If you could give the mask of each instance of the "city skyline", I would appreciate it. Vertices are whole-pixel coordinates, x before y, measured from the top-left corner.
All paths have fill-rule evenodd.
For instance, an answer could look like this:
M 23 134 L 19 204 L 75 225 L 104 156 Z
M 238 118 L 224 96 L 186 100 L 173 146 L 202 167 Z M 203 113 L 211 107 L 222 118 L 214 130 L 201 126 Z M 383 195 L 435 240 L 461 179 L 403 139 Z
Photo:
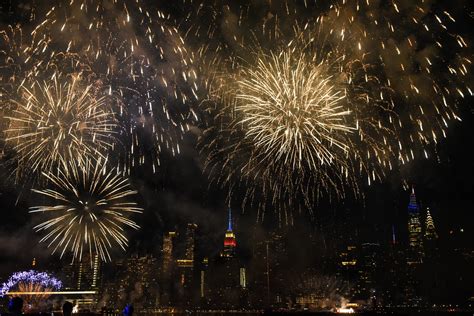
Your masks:
M 111 263 L 101 263 L 97 255 L 91 260 L 69 264 L 63 260 L 63 267 L 49 263 L 38 263 L 34 257 L 30 268 L 49 271 L 61 276 L 64 291 L 96 291 L 94 295 L 87 295 L 82 299 L 74 299 L 79 308 L 92 310 L 100 306 L 119 306 L 133 300 L 138 309 L 148 311 L 172 308 L 256 309 L 268 307 L 279 308 L 287 306 L 309 306 L 313 308 L 323 308 L 330 305 L 339 306 L 342 301 L 355 302 L 356 306 L 367 308 L 371 299 L 382 301 L 384 305 L 393 308 L 403 306 L 422 307 L 434 302 L 420 287 L 425 280 L 418 275 L 425 265 L 440 264 L 442 246 L 429 208 L 420 208 L 413 188 L 406 204 L 407 220 L 406 236 L 397 235 L 392 225 L 392 238 L 384 241 L 367 241 L 350 232 L 339 236 L 339 242 L 316 256 L 324 258 L 319 264 L 314 265 L 314 257 L 299 265 L 294 265 L 292 254 L 286 239 L 291 233 L 291 227 L 285 227 L 277 231 L 270 231 L 263 235 L 252 234 L 251 253 L 246 255 L 244 249 L 239 249 L 239 230 L 235 231 L 231 209 L 228 207 L 227 220 L 221 231 L 221 243 L 213 254 L 200 252 L 195 232 L 199 226 L 191 223 L 177 227 L 176 231 L 164 232 L 161 250 L 157 253 L 131 253 Z M 334 283 L 335 288 L 326 294 L 307 296 L 314 285 L 316 292 L 319 281 L 328 286 Z M 319 237 L 316 230 L 307 237 L 307 249 L 316 249 Z M 395 274 L 382 283 L 379 274 L 380 268 Z M 234 305 L 229 301 L 228 292 L 240 288 Z M 311 273 L 315 281 L 294 279 L 299 274 Z M 295 281 L 304 283 L 297 283 L 295 292 L 288 292 L 287 286 Z M 326 302 L 318 295 L 332 295 L 330 303 Z M 468 254 L 472 250 L 461 248 L 453 251 Z M 450 304 L 438 295 L 437 304 Z M 288 274 L 286 270 L 292 264 L 296 274 Z M 407 279 L 400 279 L 399 273 L 406 274 Z M 447 276 L 441 274 L 436 277 L 440 280 Z M 344 298 L 343 294 L 351 295 L 352 299 Z M 433 273 L 443 273 L 441 269 Z M 350 279 L 350 284 L 344 285 Z

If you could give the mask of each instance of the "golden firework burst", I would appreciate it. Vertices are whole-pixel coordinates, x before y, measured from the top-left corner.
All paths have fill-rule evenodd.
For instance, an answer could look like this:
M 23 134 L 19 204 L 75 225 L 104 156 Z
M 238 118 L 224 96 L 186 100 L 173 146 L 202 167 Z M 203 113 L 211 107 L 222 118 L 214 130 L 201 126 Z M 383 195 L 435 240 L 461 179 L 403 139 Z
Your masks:
M 134 202 L 129 199 L 138 192 L 131 189 L 128 179 L 123 177 L 114 169 L 107 170 L 105 166 L 100 161 L 93 164 L 89 162 L 79 165 L 72 161 L 62 166 L 56 171 L 42 174 L 50 181 L 50 187 L 33 191 L 47 198 L 49 204 L 32 207 L 30 212 L 44 216 L 49 219 L 34 227 L 37 232 L 45 232 L 41 242 L 47 242 L 49 247 L 53 247 L 53 253 L 60 251 L 62 256 L 67 252 L 71 252 L 74 258 L 81 260 L 84 252 L 88 252 L 91 258 L 95 255 L 99 255 L 102 260 L 107 261 L 111 260 L 110 248 L 116 245 L 123 249 L 127 246 L 128 241 L 123 227 L 140 228 L 129 216 L 135 213 L 141 213 L 142 209 Z
M 16 155 L 17 175 L 31 177 L 32 173 L 37 175 L 43 172 L 49 173 L 59 165 L 63 165 L 72 160 L 82 163 L 88 160 L 105 159 L 108 150 L 112 148 L 116 140 L 117 122 L 108 102 L 108 97 L 94 91 L 94 85 L 84 85 L 79 76 L 69 78 L 55 77 L 52 82 L 42 82 L 34 81 L 31 87 L 21 86 L 18 99 L 10 100 L 14 107 L 10 115 L 6 116 L 9 124 L 5 132 L 5 144 L 14 150 Z

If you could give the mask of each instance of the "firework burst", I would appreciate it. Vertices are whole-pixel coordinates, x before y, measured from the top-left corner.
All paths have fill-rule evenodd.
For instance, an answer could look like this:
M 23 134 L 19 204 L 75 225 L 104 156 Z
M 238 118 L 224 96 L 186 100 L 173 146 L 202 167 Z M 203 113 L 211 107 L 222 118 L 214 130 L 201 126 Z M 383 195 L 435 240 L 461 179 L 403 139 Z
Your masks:
M 3 283 L 0 289 L 0 297 L 11 295 L 9 292 L 34 292 L 37 294 L 23 294 L 22 297 L 25 302 L 25 308 L 30 310 L 45 302 L 50 296 L 50 292 L 58 290 L 62 288 L 62 282 L 46 272 L 38 272 L 34 270 L 16 272 L 10 276 L 10 278 L 4 283 Z
M 436 12 L 428 4 L 375 4 L 371 2 L 341 1 L 322 8 L 318 17 L 305 17 L 304 9 L 285 1 L 283 7 L 270 3 L 263 19 L 249 18 L 250 5 L 237 8 L 229 4 L 222 13 L 214 12 L 215 25 L 190 29 L 189 36 L 203 36 L 199 31 L 204 28 L 207 36 L 215 39 L 212 45 L 207 44 L 196 49 L 203 62 L 201 71 L 207 78 L 203 85 L 208 89 L 209 100 L 202 105 L 210 116 L 201 138 L 201 149 L 206 158 L 206 168 L 214 182 L 228 188 L 230 200 L 235 192 L 245 191 L 244 206 L 249 203 L 262 211 L 269 206 L 284 214 L 287 222 L 291 221 L 291 212 L 302 207 L 312 210 L 320 196 L 345 197 L 349 191 L 357 196 L 364 195 L 360 188 L 363 178 L 368 185 L 384 178 L 387 172 L 420 157 L 429 157 L 430 148 L 445 136 L 448 123 L 459 119 L 455 100 L 473 92 L 468 86 L 471 61 L 466 56 L 467 44 L 462 37 L 445 31 L 454 23 L 454 18 L 446 11 Z M 400 19 L 401 14 L 408 14 L 410 8 L 417 10 L 410 19 Z M 442 50 L 447 45 L 460 48 L 456 54 Z M 303 6 L 314 9 L 319 5 L 307 0 Z M 413 36 L 411 30 L 422 26 L 425 30 Z M 441 34 L 435 42 L 430 35 L 434 32 Z
M 349 125 L 345 122 L 352 112 L 344 105 L 345 92 L 342 87 L 335 87 L 339 82 L 333 79 L 334 75 L 328 72 L 324 64 L 314 65 L 307 63 L 304 55 L 295 57 L 289 52 L 285 52 L 280 56 L 273 55 L 260 57 L 255 68 L 245 68 L 238 83 L 239 87 L 236 97 L 237 104 L 235 110 L 242 115 L 241 123 L 245 125 L 245 137 L 255 144 L 255 148 L 265 156 L 288 165 L 293 169 L 300 168 L 304 163 L 316 171 L 320 165 L 330 164 L 337 159 L 335 152 L 340 150 L 344 156 L 349 150 L 348 142 L 344 140 L 345 136 L 356 130 L 355 124 Z
M 68 72 L 84 71 L 89 73 L 89 77 L 100 81 L 117 100 L 117 112 L 123 128 L 123 142 L 126 155 L 118 152 L 121 157 L 120 163 L 127 172 L 133 166 L 149 164 L 155 172 L 160 163 L 160 153 L 164 150 L 170 151 L 172 155 L 178 154 L 180 141 L 183 135 L 198 118 L 191 105 L 197 97 L 196 87 L 193 81 L 197 78 L 192 66 L 193 60 L 188 56 L 184 42 L 169 17 L 159 10 L 149 11 L 138 2 L 132 4 L 125 1 L 104 2 L 98 5 L 95 1 L 85 1 L 65 5 L 61 2 L 47 13 L 44 21 L 35 32 L 50 34 L 55 45 L 62 37 L 68 39 L 60 44 L 61 50 L 50 44 L 48 48 L 57 54 L 55 63 L 61 65 L 61 71 L 65 71 L 64 65 L 70 65 Z M 77 34 L 88 34 L 78 38 Z
M 10 90 L 13 95 L 30 78 L 48 80 L 60 74 L 72 74 L 81 73 L 88 84 L 100 84 L 115 101 L 115 108 L 121 127 L 120 135 L 122 147 L 118 145 L 115 157 L 120 156 L 115 163 L 129 172 L 131 167 L 146 164 L 156 170 L 160 163 L 160 153 L 165 150 L 174 155 L 178 154 L 180 141 L 184 134 L 198 117 L 191 106 L 197 97 L 196 74 L 192 67 L 193 60 L 188 56 L 184 41 L 174 26 L 174 22 L 160 10 L 148 11 L 140 2 L 116 1 L 106 1 L 100 2 L 85 0 L 67 2 L 59 1 L 51 3 L 50 9 L 42 15 L 40 7 L 29 25 L 36 25 L 27 32 L 20 28 L 12 28 L 7 32 L 3 32 L 6 47 L 3 51 L 6 55 L 4 63 L 10 74 L 3 78 L 5 90 Z
M 38 272 L 33 270 L 27 271 L 15 272 L 6 282 L 2 284 L 0 291 L 0 296 L 4 296 L 19 286 L 23 286 L 26 284 L 32 284 L 36 288 L 41 288 L 45 289 L 56 290 L 61 289 L 63 283 L 57 279 L 53 277 L 49 274 L 44 272 Z
M 14 107 L 10 114 L 6 117 L 9 122 L 8 127 L 5 131 L 5 142 L 7 146 L 13 149 L 16 155 L 17 165 L 16 172 L 18 177 L 26 173 L 29 178 L 32 173 L 37 174 L 44 172 L 49 173 L 56 167 L 69 161 L 74 160 L 81 164 L 90 159 L 104 159 L 108 150 L 112 148 L 116 141 L 114 136 L 117 131 L 117 124 L 107 97 L 97 93 L 93 85 L 84 85 L 79 77 L 67 78 L 67 79 L 55 77 L 51 83 L 34 81 L 31 87 L 22 86 L 18 99 L 10 100 Z
M 49 247 L 53 247 L 53 253 L 60 251 L 62 256 L 68 251 L 72 253 L 74 259 L 81 260 L 84 252 L 88 252 L 91 259 L 95 255 L 99 255 L 102 260 L 107 261 L 111 260 L 110 249 L 113 245 L 118 245 L 124 250 L 128 242 L 125 232 L 124 227 L 136 229 L 140 227 L 128 217 L 135 213 L 141 213 L 142 209 L 138 207 L 136 203 L 128 199 L 137 192 L 130 189 L 130 185 L 127 179 L 120 176 L 114 169 L 108 171 L 100 162 L 93 164 L 89 163 L 84 166 L 80 166 L 75 163 L 69 163 L 66 168 L 59 168 L 57 172 L 43 173 L 52 187 L 33 191 L 47 198 L 50 203 L 46 205 L 32 207 L 30 212 L 44 214 L 48 219 L 35 227 L 35 231 L 46 233 L 40 242 L 47 242 Z

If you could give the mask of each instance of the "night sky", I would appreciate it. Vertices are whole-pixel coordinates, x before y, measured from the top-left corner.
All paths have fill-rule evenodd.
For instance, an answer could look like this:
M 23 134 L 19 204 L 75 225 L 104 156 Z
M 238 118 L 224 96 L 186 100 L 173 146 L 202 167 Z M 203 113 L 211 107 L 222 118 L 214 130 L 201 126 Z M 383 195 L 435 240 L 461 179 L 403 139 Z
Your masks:
M 376 182 L 369 187 L 363 186 L 364 198 L 328 202 L 323 198 L 315 208 L 314 216 L 296 213 L 294 227 L 288 227 L 278 222 L 272 210 L 267 210 L 264 222 L 258 224 L 256 210 L 250 209 L 241 210 L 240 205 L 232 205 L 238 241 L 243 253 L 250 253 L 252 234 L 266 231 L 281 230 L 289 231 L 288 238 L 295 254 L 302 256 L 307 249 L 299 246 L 311 233 L 336 244 L 340 228 L 355 236 L 361 242 L 389 243 L 393 225 L 400 242 L 407 242 L 407 208 L 409 197 L 407 186 L 414 186 L 419 203 L 424 207 L 430 207 L 442 245 L 441 250 L 448 254 L 454 246 L 473 248 L 474 232 L 473 174 L 474 122 L 473 97 L 466 97 L 458 103 L 463 122 L 450 122 L 447 138 L 440 141 L 432 158 L 416 160 L 390 173 L 382 183 Z M 221 249 L 227 218 L 226 192 L 211 184 L 202 170 L 203 162 L 196 148 L 198 128 L 194 128 L 185 137 L 180 156 L 172 157 L 167 151 L 162 154 L 162 166 L 155 175 L 138 168 L 131 179 L 133 186 L 139 193 L 138 201 L 145 211 L 134 218 L 141 227 L 140 231 L 129 231 L 130 245 L 127 253 L 151 253 L 158 256 L 162 245 L 162 236 L 164 232 L 182 227 L 186 222 L 198 223 L 198 248 L 201 253 L 210 256 L 217 254 Z M 40 236 L 31 229 L 38 221 L 27 213 L 34 200 L 30 193 L 8 181 L 3 180 L 0 187 L 0 281 L 15 270 L 27 268 L 33 257 L 45 264 L 59 260 L 56 256 L 51 257 L 46 245 L 38 244 Z M 458 18 L 456 32 L 460 33 L 472 45 L 474 38 L 472 31 L 472 1 L 443 1 L 443 5 Z M 21 1 L 1 1 L 0 26 L 25 20 L 21 13 L 28 9 Z M 188 7 L 176 5 L 159 5 L 175 14 L 178 20 Z M 124 253 L 115 249 L 113 255 L 120 258 Z M 6 172 L 3 165 L 2 176 L 4 180 Z M 151 7 L 155 2 L 149 0 Z

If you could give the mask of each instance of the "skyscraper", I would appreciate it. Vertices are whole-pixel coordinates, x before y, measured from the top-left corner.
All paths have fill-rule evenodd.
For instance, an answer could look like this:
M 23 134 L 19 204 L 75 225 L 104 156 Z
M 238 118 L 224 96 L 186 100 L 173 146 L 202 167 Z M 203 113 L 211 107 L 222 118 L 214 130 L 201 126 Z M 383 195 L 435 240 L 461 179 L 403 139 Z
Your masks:
M 81 262 L 74 262 L 67 265 L 63 270 L 65 277 L 64 287 L 68 290 L 97 290 L 99 286 L 100 280 L 100 262 L 99 258 L 96 254 L 91 261 L 87 255 Z
M 206 305 L 208 300 L 208 291 L 209 293 L 208 284 L 208 274 L 209 262 L 208 258 L 204 258 L 202 261 L 200 268 L 200 290 L 199 288 L 200 293 L 201 305 Z
M 213 305 L 218 308 L 231 309 L 236 309 L 239 305 L 242 292 L 241 281 L 241 273 L 240 268 L 242 267 L 236 254 L 236 248 L 237 246 L 236 237 L 233 231 L 232 214 L 231 210 L 229 207 L 228 214 L 227 230 L 225 231 L 223 250 L 216 259 L 211 269 L 213 271 L 210 274 L 213 291 Z
M 346 246 L 339 252 L 338 261 L 338 275 L 347 280 L 356 280 L 358 276 L 358 265 L 357 267 L 358 261 L 359 250 L 355 244 L 351 244 Z
M 426 241 L 430 241 L 435 240 L 439 237 L 438 236 L 435 228 L 434 221 L 430 212 L 430 210 L 431 209 L 427 208 L 426 213 L 425 232 L 424 236 Z
M 101 280 L 101 270 L 100 272 L 101 264 L 98 255 L 95 255 L 92 259 L 87 255 L 79 262 L 74 262 L 69 264 L 63 268 L 64 278 L 64 289 L 67 290 L 98 291 L 100 290 Z M 97 295 L 91 295 L 84 296 L 82 299 L 75 300 L 80 309 L 92 309 L 97 302 Z
M 137 311 L 142 311 L 156 308 L 160 302 L 159 299 L 158 278 L 159 264 L 157 259 L 151 255 L 141 256 L 135 254 L 125 259 L 123 264 L 121 266 L 120 277 L 118 281 L 118 287 L 120 299 L 119 302 L 119 306 L 122 306 L 128 302 L 133 301 L 135 307 Z
M 235 252 L 237 244 L 235 235 L 233 231 L 232 219 L 232 215 L 231 208 L 229 208 L 228 213 L 228 226 L 227 230 L 225 234 L 224 243 L 224 247 L 222 255 L 224 257 L 233 257 L 235 254 Z
M 409 244 L 409 252 L 407 258 L 408 264 L 412 264 L 421 263 L 423 259 L 423 240 L 422 227 L 421 225 L 419 208 L 417 203 L 415 193 L 413 188 L 410 197 L 410 201 L 408 207 L 408 222 Z
M 171 306 L 174 302 L 174 282 L 173 278 L 175 274 L 175 265 L 173 253 L 173 249 L 174 239 L 176 236 L 176 232 L 172 231 L 173 232 L 169 232 L 163 236 L 162 259 L 162 273 L 161 277 L 162 281 L 161 294 L 161 304 L 165 306 Z
M 186 244 L 185 255 L 185 259 L 194 261 L 195 238 L 195 230 L 197 229 L 197 225 L 193 223 L 189 223 L 187 226 L 186 235 Z
M 408 207 L 408 231 L 409 243 L 406 256 L 407 268 L 407 280 L 405 290 L 405 299 L 407 304 L 413 306 L 419 306 L 421 302 L 420 289 L 420 281 L 419 283 L 420 274 L 419 270 L 424 258 L 423 237 L 419 208 L 416 199 L 414 188 L 412 190 Z
M 286 230 L 277 230 L 259 237 L 254 234 L 253 247 L 253 258 L 249 274 L 249 287 L 252 292 L 252 299 L 255 306 L 265 308 L 270 306 L 275 308 L 284 306 L 288 295 L 289 282 L 293 277 L 292 271 L 288 271 L 294 264 L 294 260 L 288 257 L 288 253 L 286 245 Z
M 360 248 L 360 255 L 358 267 L 359 278 L 357 286 L 357 290 L 361 296 L 374 302 L 378 295 L 376 280 L 377 278 L 377 274 L 380 269 L 379 265 L 381 256 L 381 249 L 380 244 L 376 243 L 362 243 Z
M 439 255 L 438 242 L 438 235 L 435 226 L 434 221 L 429 208 L 427 208 L 426 213 L 424 237 L 424 242 L 425 262 L 430 261 L 432 265 Z
M 177 265 L 178 279 L 178 289 L 179 300 L 183 306 L 189 306 L 192 304 L 194 284 L 193 280 L 195 261 L 194 263 L 195 237 L 195 232 L 197 225 L 193 223 L 188 223 L 185 234 L 184 245 L 184 254 L 182 251 L 180 257 L 176 261 Z
M 163 246 L 162 250 L 163 256 L 163 265 L 162 270 L 164 275 L 166 275 L 170 273 L 172 268 L 173 262 L 173 239 L 176 235 L 176 232 L 168 232 L 167 234 L 163 236 Z

